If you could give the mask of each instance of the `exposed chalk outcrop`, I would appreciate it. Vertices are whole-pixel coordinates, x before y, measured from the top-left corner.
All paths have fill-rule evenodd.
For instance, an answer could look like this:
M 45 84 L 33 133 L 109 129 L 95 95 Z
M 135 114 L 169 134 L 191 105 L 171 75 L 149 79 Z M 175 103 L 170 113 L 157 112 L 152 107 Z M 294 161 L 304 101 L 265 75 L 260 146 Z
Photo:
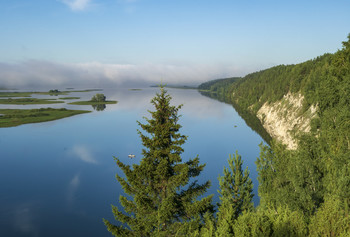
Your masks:
M 297 149 L 297 143 L 294 137 L 296 133 L 303 132 L 309 132 L 311 119 L 315 117 L 317 110 L 317 106 L 311 106 L 308 110 L 304 111 L 303 107 L 303 103 L 304 97 L 300 94 L 293 94 L 289 93 L 284 96 L 282 100 L 271 104 L 266 103 L 258 110 L 257 115 L 265 129 L 271 136 L 286 145 L 288 149 Z

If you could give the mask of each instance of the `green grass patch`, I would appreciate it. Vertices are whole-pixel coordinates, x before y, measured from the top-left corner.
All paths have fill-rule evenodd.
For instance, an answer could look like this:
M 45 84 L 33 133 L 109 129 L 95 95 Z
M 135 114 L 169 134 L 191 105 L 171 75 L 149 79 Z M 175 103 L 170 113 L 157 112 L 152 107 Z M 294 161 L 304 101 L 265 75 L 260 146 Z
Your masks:
M 116 101 L 104 101 L 100 102 L 90 101 L 79 101 L 75 102 L 72 102 L 68 104 L 77 105 L 95 105 L 110 104 L 115 104 L 118 102 Z
M 58 92 L 32 92 L 32 94 L 47 95 L 54 96 L 63 95 L 67 95 L 71 92 L 64 91 L 60 92 L 62 91 Z
M 0 97 L 32 97 L 30 96 L 34 93 L 32 92 L 0 92 Z
M 38 123 L 42 122 L 51 121 L 80 114 L 92 112 L 91 111 L 79 110 L 68 110 L 64 108 L 60 109 L 46 108 L 42 108 L 40 109 L 31 109 L 27 110 L 21 109 L 0 109 L 0 127 L 12 127 L 24 124 L 33 123 Z
M 0 104 L 14 104 L 19 105 L 36 104 L 49 104 L 64 103 L 64 101 L 58 101 L 54 99 L 46 99 L 28 98 L 23 98 L 15 99 L 9 98 L 7 99 L 0 99 Z
M 84 90 L 75 90 L 63 91 L 53 90 L 46 92 L 32 92 L 32 94 L 49 95 L 53 96 L 64 95 L 68 95 L 69 93 L 76 92 L 87 92 L 98 91 L 102 91 L 102 89 L 86 89 Z
M 192 89 L 194 90 L 199 88 L 195 86 L 177 85 L 166 85 L 163 87 L 167 88 L 178 89 Z M 159 87 L 159 85 L 152 85 L 149 87 Z
M 79 99 L 82 97 L 62 97 L 58 99 L 67 100 Z
M 87 89 L 83 90 L 79 90 L 65 91 L 66 92 L 88 92 L 99 91 L 103 91 L 103 89 Z

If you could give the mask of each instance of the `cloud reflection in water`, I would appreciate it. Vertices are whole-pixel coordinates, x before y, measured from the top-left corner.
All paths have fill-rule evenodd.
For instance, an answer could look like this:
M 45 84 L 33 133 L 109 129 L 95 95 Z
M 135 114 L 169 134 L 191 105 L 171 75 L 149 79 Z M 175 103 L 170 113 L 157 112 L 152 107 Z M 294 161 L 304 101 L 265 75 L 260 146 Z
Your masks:
M 66 196 L 68 204 L 72 204 L 73 203 L 76 192 L 80 184 L 80 175 L 78 172 L 71 180 L 68 185 L 67 196 Z
M 15 208 L 14 213 L 14 227 L 16 230 L 28 235 L 33 236 L 38 236 L 38 228 L 35 223 L 35 217 L 33 211 L 33 205 L 31 204 L 22 204 Z
M 89 163 L 93 164 L 97 164 L 98 163 L 94 157 L 93 156 L 91 152 L 86 146 L 82 145 L 75 145 L 73 148 L 73 154 L 78 158 L 83 161 Z

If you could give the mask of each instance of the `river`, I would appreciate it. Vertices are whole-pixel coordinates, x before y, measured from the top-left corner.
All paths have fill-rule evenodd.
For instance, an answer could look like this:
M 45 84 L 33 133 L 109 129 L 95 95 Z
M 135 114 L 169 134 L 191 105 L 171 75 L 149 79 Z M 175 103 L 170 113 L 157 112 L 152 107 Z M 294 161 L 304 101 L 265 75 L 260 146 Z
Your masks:
M 159 89 L 155 88 L 145 88 L 141 90 L 115 89 L 105 89 L 100 93 L 104 93 L 108 100 L 118 100 L 117 104 L 107 105 L 103 111 L 96 111 L 90 106 L 59 104 L 54 105 L 0 106 L 0 108 L 35 108 L 46 107 L 93 110 L 93 112 L 49 122 L 29 124 L 8 128 L 0 128 L 0 236 L 34 236 L 111 236 L 104 226 L 102 219 L 114 220 L 110 204 L 119 206 L 119 195 L 124 193 L 114 175 L 120 172 L 113 159 L 114 155 L 127 164 L 138 163 L 142 157 L 141 153 L 142 147 L 141 140 L 137 132 L 138 127 L 136 120 L 145 123 L 144 116 L 151 117 L 147 110 L 155 110 L 149 102 Z M 227 160 L 237 149 L 244 162 L 244 168 L 248 165 L 254 185 L 254 204 L 258 204 L 257 189 L 258 184 L 255 161 L 259 154 L 258 144 L 264 140 L 244 122 L 232 106 L 203 96 L 195 90 L 167 89 L 172 98 L 172 105 L 183 104 L 179 122 L 182 126 L 180 133 L 189 137 L 183 147 L 185 151 L 182 155 L 183 161 L 199 156 L 201 163 L 206 163 L 206 167 L 199 177 L 199 183 L 211 179 L 212 185 L 207 194 L 215 194 L 214 201 L 218 202 L 218 176 L 223 174 L 223 168 L 228 166 Z M 83 100 L 91 98 L 96 92 L 75 92 L 67 96 L 79 96 Z M 51 96 L 37 95 L 36 98 L 47 98 Z M 128 154 L 134 154 L 135 158 L 129 159 Z

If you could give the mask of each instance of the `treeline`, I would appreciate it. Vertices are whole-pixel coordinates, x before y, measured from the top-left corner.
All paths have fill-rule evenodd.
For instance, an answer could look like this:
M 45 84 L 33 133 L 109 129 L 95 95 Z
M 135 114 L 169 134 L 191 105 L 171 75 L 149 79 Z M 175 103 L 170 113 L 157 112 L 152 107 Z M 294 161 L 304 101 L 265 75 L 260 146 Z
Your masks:
M 242 78 L 238 77 L 233 77 L 231 78 L 218 79 L 202 83 L 202 84 L 198 86 L 198 90 L 204 92 L 210 92 L 210 93 L 219 95 L 221 97 L 220 95 L 225 95 L 229 92 L 229 88 L 231 84 L 238 81 Z
M 255 213 L 240 216 L 235 223 L 241 223 L 242 228 L 254 228 L 260 221 L 270 219 L 273 227 L 277 220 L 270 217 L 265 212 L 278 214 L 290 212 L 287 216 L 293 220 L 289 220 L 296 231 L 300 227 L 304 232 L 293 232 L 290 228 L 287 235 L 336 236 L 348 236 L 350 232 L 350 219 L 349 215 L 350 195 L 350 35 L 341 50 L 333 54 L 326 54 L 315 59 L 296 65 L 282 65 L 251 74 L 225 87 L 226 94 L 220 96 L 242 109 L 254 113 L 265 103 L 275 102 L 282 99 L 287 93 L 301 93 L 304 97 L 304 111 L 312 105 L 317 106 L 317 115 L 311 122 L 311 132 L 298 135 L 298 149 L 292 151 L 273 141 L 270 147 L 261 147 L 261 154 L 257 161 L 260 203 Z M 258 229 L 264 229 L 264 224 L 260 223 Z M 240 222 L 242 217 L 246 223 Z M 271 236 L 275 232 L 269 232 Z

